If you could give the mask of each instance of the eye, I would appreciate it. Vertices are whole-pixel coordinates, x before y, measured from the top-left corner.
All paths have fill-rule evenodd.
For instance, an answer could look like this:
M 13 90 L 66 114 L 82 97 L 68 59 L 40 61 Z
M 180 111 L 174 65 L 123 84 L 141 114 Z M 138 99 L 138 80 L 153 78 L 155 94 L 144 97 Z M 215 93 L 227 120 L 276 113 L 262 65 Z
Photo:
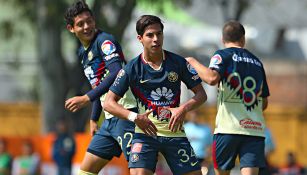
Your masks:
M 81 21 L 81 22 L 76 23 L 76 26 L 81 27 L 84 25 L 84 22 Z
M 154 34 L 152 33 L 147 33 L 146 36 L 150 38 L 154 37 Z

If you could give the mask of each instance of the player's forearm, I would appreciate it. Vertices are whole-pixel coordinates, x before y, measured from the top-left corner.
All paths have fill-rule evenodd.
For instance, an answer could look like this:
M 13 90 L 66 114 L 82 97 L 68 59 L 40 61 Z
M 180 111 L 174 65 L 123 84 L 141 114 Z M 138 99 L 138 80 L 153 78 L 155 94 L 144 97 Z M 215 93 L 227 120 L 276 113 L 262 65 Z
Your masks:
M 114 62 L 109 65 L 108 68 L 110 72 L 110 74 L 103 80 L 102 80 L 98 86 L 87 93 L 86 95 L 89 97 L 90 101 L 93 101 L 100 98 L 102 95 L 108 92 L 110 86 L 111 86 L 115 79 L 117 75 L 117 74 L 121 68 L 121 64 L 118 62 Z
M 106 97 L 103 108 L 105 108 L 103 109 L 113 115 L 123 119 L 128 119 L 128 116 L 131 111 L 130 111 L 126 109 L 121 105 L 116 102 L 120 99 L 118 99 L 113 97 L 111 94 L 115 94 L 111 91 L 109 91 Z
M 202 104 L 207 100 L 207 95 L 201 84 L 197 85 L 196 87 L 192 88 L 192 90 L 195 94 L 191 99 L 184 103 L 180 105 L 181 109 L 182 107 L 185 113 L 190 111 L 198 107 Z
M 194 58 L 192 57 L 187 57 L 186 59 L 193 67 L 197 72 L 200 78 L 206 83 L 210 85 L 216 85 L 218 83 L 219 79 L 219 74 L 211 69 L 203 65 Z

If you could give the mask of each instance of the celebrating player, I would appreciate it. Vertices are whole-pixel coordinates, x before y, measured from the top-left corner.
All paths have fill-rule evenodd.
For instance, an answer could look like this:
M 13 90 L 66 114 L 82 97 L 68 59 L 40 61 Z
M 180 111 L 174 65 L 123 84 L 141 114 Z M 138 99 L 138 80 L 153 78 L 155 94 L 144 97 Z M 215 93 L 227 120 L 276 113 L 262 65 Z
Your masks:
M 196 72 L 184 58 L 169 51 L 163 50 L 163 25 L 159 17 L 150 15 L 142 15 L 136 24 L 137 36 L 139 41 L 143 46 L 144 50 L 141 54 L 127 64 L 118 74 L 116 79 L 107 95 L 106 99 L 105 110 L 117 116 L 128 119 L 136 123 L 136 128 L 131 152 L 129 162 L 130 173 L 133 175 L 150 175 L 154 173 L 157 161 L 158 152 L 161 152 L 165 158 L 170 168 L 175 175 L 183 174 L 190 175 L 201 175 L 199 163 L 189 142 L 184 132 L 182 127 L 186 112 L 190 111 L 203 103 L 207 97 L 202 85 L 199 77 Z M 117 103 L 128 89 L 130 87 L 138 103 L 139 114 L 127 110 Z M 180 87 L 182 81 L 194 92 L 195 96 L 179 106 L 181 89 Z
M 260 60 L 250 52 L 244 48 L 245 42 L 245 29 L 238 21 L 228 21 L 223 28 L 223 42 L 226 48 L 221 50 L 216 51 L 210 62 L 209 68 L 202 65 L 196 59 L 191 57 L 187 58 L 188 62 L 195 68 L 202 80 L 211 85 L 218 85 L 218 110 L 216 118 L 216 125 L 214 133 L 213 150 L 213 160 L 216 174 L 229 175 L 231 170 L 235 164 L 236 157 L 239 156 L 240 160 L 241 175 L 256 175 L 261 167 L 265 167 L 264 140 L 264 136 L 265 124 L 263 116 L 263 110 L 267 109 L 269 92 L 263 65 Z
M 91 131 L 94 135 L 88 148 L 80 168 L 79 175 L 90 175 L 97 174 L 114 156 L 118 157 L 121 153 L 121 148 L 128 161 L 130 150 L 130 143 L 133 137 L 135 124 L 131 121 L 120 119 L 108 113 L 105 113 L 105 120 L 99 130 L 96 133 L 97 127 L 97 122 L 102 108 L 98 98 L 102 95 L 101 99 L 103 103 L 105 94 L 113 82 L 119 70 L 121 69 L 125 62 L 121 47 L 112 35 L 97 29 L 95 25 L 95 21 L 92 15 L 92 12 L 84 1 L 80 0 L 67 9 L 65 16 L 66 24 L 67 22 L 67 29 L 79 39 L 82 45 L 78 51 L 78 55 L 82 64 L 85 74 L 91 84 L 93 89 L 85 95 L 71 98 L 66 101 L 65 106 L 67 109 L 74 112 L 86 105 L 91 101 L 96 101 L 93 109 L 94 113 L 91 120 Z M 119 103 L 124 107 L 137 113 L 136 102 L 129 89 Z

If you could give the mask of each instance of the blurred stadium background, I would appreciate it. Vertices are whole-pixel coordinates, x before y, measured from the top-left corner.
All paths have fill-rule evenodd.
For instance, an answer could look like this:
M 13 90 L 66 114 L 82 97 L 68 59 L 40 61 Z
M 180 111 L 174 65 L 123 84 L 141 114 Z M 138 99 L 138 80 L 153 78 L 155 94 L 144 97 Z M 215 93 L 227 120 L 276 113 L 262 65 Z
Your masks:
M 266 122 L 271 131 L 276 145 L 276 149 L 269 158 L 270 162 L 277 167 L 282 167 L 286 162 L 286 153 L 293 152 L 302 166 L 307 166 L 307 138 L 305 134 L 307 130 L 307 16 L 302 14 L 307 8 L 307 0 L 260 0 L 254 1 L 248 0 L 115 0 L 87 0 L 95 12 L 98 27 L 115 35 L 121 43 L 128 60 L 136 56 L 143 49 L 136 39 L 135 24 L 137 17 L 143 14 L 157 14 L 163 19 L 165 26 L 165 36 L 164 49 L 179 53 L 183 56 L 193 56 L 199 58 L 206 66 L 214 51 L 223 47 L 221 43 L 221 28 L 224 22 L 229 19 L 238 19 L 246 26 L 247 48 L 261 58 L 265 67 L 271 94 L 269 98 L 269 107 L 265 112 Z M 70 121 L 70 128 L 77 140 L 77 153 L 74 159 L 75 170 L 81 161 L 90 139 L 88 125 L 90 107 L 73 114 L 64 110 L 64 101 L 69 97 L 83 94 L 90 88 L 84 77 L 74 52 L 78 43 L 65 29 L 63 15 L 67 6 L 74 2 L 70 0 L 33 0 L 29 1 L 15 0 L 8 1 L 0 0 L 0 41 L 0 136 L 8 140 L 8 150 L 14 157 L 20 154 L 20 143 L 24 140 L 29 139 L 33 140 L 37 152 L 42 156 L 43 168 L 42 174 L 54 174 L 54 166 L 50 157 L 51 145 L 54 138 L 55 123 L 58 119 L 65 118 Z M 202 121 L 210 124 L 213 129 L 216 110 L 216 92 L 215 87 L 210 87 L 204 84 L 209 97 L 208 101 L 200 108 Z M 126 164 L 122 159 L 116 159 L 106 169 L 104 174 L 127 174 Z M 183 86 L 182 102 L 191 94 Z

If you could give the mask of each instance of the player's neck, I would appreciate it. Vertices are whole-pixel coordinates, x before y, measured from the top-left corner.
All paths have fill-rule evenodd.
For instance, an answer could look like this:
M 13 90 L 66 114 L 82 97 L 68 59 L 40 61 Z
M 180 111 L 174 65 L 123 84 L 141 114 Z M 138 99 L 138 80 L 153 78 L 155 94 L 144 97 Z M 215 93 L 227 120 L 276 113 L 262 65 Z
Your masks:
M 242 44 L 234 43 L 226 43 L 224 44 L 226 48 L 242 48 L 245 46 L 240 45 Z
M 152 54 L 148 52 L 144 51 L 142 55 L 143 60 L 153 68 L 153 69 L 158 70 L 161 68 L 163 60 L 165 59 L 164 56 L 164 52 L 162 49 L 162 52 L 156 54 Z

